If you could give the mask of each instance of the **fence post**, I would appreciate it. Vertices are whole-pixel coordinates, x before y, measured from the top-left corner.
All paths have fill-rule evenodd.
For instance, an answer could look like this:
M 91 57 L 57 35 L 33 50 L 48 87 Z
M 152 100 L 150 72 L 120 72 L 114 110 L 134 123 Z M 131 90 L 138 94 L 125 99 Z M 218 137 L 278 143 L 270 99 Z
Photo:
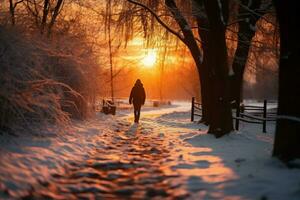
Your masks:
M 195 97 L 192 97 L 192 101 L 191 110 L 191 120 L 193 123 L 194 119 L 194 109 Z
M 267 112 L 267 100 L 264 100 L 263 115 L 264 120 L 263 121 L 263 133 L 266 133 L 266 124 L 267 120 L 266 122 Z
M 239 103 L 237 103 L 236 114 L 236 118 L 235 129 L 238 130 L 239 130 L 239 123 L 240 111 L 240 107 Z
M 244 114 L 245 110 L 245 106 L 242 102 L 240 110 L 241 114 L 242 112 L 243 114 L 241 116 L 242 119 L 244 117 L 243 113 Z

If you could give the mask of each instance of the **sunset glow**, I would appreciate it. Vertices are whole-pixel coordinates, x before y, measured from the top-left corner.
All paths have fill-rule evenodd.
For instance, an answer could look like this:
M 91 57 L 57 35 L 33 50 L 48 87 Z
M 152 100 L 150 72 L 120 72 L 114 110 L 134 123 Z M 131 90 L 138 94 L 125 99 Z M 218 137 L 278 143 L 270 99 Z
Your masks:
M 300 200 L 300 83 L 299 52 L 300 40 L 297 29 L 300 20 L 296 20 L 300 6 L 295 1 L 265 0 L 222 1 L 146 0 L 0 0 L 0 84 L 0 126 L 0 199 L 117 199 L 243 200 L 252 199 L 268 200 L 275 199 Z
M 149 68 L 153 67 L 156 62 L 157 57 L 156 52 L 152 50 L 153 51 L 149 51 L 142 60 L 143 65 L 148 68 Z

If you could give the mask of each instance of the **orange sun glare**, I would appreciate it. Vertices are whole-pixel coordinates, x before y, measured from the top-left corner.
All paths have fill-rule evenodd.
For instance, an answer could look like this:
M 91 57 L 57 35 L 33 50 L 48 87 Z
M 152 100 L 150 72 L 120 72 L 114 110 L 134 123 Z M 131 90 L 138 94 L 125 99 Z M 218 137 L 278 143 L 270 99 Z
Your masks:
M 146 55 L 145 56 L 144 58 L 143 56 L 142 62 L 145 67 L 149 68 L 153 67 L 156 62 L 156 58 L 157 56 L 155 51 L 148 51 Z

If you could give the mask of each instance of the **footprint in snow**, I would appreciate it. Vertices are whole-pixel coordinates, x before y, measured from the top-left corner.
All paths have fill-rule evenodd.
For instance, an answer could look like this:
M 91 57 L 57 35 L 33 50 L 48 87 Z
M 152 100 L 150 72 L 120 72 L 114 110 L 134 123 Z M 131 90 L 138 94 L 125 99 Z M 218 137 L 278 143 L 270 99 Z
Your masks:
M 246 159 L 242 158 L 238 158 L 234 160 L 236 163 L 241 163 L 246 161 Z

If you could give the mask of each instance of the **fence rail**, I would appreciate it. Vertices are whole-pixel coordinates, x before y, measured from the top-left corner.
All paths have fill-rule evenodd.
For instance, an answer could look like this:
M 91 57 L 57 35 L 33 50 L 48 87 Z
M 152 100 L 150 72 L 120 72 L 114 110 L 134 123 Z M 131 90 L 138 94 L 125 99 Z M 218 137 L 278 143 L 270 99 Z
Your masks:
M 265 134 L 267 132 L 266 127 L 268 121 L 276 121 L 276 119 L 277 113 L 273 111 L 273 112 L 267 110 L 267 100 L 264 100 L 263 105 L 263 106 L 250 105 L 246 105 L 242 104 L 236 109 L 235 110 L 235 116 L 232 117 L 235 121 L 235 129 L 239 131 L 239 127 L 240 121 L 247 123 L 260 124 L 262 124 L 262 129 Z M 193 97 L 192 100 L 191 117 L 191 121 L 194 121 L 194 116 L 202 116 L 202 108 L 201 103 L 195 101 L 195 97 Z

